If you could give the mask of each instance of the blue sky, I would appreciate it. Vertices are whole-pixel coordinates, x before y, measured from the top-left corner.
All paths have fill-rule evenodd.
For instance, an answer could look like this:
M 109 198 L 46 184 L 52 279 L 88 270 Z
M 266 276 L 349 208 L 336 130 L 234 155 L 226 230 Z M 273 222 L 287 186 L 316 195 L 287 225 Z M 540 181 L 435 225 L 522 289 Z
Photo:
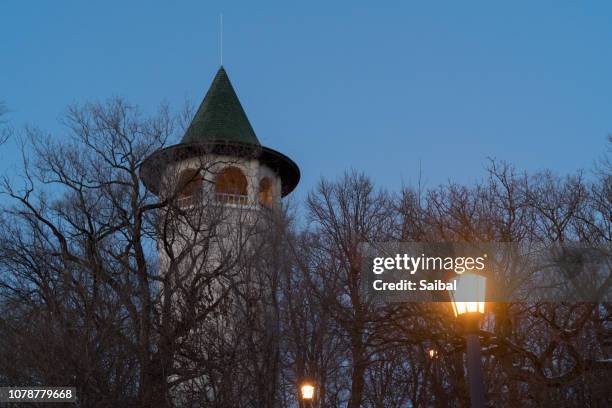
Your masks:
M 261 142 L 292 157 L 301 166 L 303 179 L 296 193 L 299 199 L 322 177 L 334 178 L 352 167 L 370 175 L 377 184 L 391 189 L 416 182 L 420 161 L 424 180 L 430 188 L 450 179 L 467 184 L 482 177 L 487 157 L 497 157 L 529 171 L 549 168 L 561 174 L 589 168 L 606 147 L 605 138 L 612 128 L 612 2 L 528 1 L 498 2 L 329 2 L 177 2 L 73 1 L 34 2 L 7 0 L 0 3 L 0 98 L 11 111 L 8 117 L 12 126 L 37 125 L 61 139 L 63 130 L 58 120 L 68 104 L 123 96 L 150 113 L 163 101 L 178 109 L 187 99 L 198 105 L 219 66 L 218 26 L 219 12 L 224 14 L 224 64 Z M 0 171 L 11 173 L 17 160 L 13 143 L 0 147 Z

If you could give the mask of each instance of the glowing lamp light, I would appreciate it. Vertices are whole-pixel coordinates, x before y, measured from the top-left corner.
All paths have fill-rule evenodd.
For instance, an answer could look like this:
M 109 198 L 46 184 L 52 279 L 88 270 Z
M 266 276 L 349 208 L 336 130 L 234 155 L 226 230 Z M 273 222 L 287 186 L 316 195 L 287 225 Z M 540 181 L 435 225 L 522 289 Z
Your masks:
M 429 349 L 428 351 L 429 357 L 433 359 L 433 358 L 437 358 L 438 354 L 437 350 L 433 349 Z
M 305 400 L 312 400 L 314 396 L 314 392 L 315 388 L 312 384 L 308 383 L 306 383 L 301 386 L 301 391 L 302 399 Z
M 484 314 L 485 308 L 485 300 L 486 278 L 483 276 L 472 274 L 464 274 L 456 278 L 456 291 L 449 291 L 451 302 L 455 316 L 458 317 L 462 315 L 474 313 Z

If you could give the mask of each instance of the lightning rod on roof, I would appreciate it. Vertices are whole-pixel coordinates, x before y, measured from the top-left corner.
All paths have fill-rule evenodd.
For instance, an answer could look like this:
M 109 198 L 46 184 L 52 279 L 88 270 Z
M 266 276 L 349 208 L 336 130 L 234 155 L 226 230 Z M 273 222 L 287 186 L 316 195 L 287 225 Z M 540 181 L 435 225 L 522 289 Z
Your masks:
M 220 36 L 219 34 L 220 42 L 220 64 L 222 67 L 223 63 L 223 15 L 224 14 L 220 13 Z

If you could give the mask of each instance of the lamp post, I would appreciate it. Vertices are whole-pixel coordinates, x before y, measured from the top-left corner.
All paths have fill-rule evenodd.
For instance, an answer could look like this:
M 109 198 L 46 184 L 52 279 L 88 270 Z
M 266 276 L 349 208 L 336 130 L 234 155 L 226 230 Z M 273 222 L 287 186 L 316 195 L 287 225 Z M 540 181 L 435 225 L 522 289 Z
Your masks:
M 313 406 L 314 395 L 315 389 L 314 384 L 308 381 L 304 381 L 300 387 L 301 398 L 303 403 L 303 406 L 309 408 Z
M 480 275 L 468 274 L 464 274 L 456 278 L 456 291 L 450 291 L 451 302 L 455 316 L 463 323 L 465 329 L 464 336 L 466 340 L 467 360 L 467 370 L 470 394 L 471 408 L 485 408 L 485 402 L 484 383 L 482 370 L 481 351 L 478 333 L 480 320 L 484 314 L 485 308 L 485 296 L 486 278 Z

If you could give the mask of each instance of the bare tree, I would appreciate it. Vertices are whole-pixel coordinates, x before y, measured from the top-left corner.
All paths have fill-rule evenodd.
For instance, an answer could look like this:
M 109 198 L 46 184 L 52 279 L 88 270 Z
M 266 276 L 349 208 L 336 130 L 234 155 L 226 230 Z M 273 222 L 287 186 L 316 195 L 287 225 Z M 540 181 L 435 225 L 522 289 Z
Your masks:
M 362 406 L 367 371 L 373 352 L 371 345 L 374 324 L 381 318 L 379 312 L 361 295 L 361 243 L 390 240 L 395 227 L 395 221 L 392 199 L 385 191 L 375 191 L 371 182 L 364 175 L 353 172 L 347 174 L 337 182 L 321 181 L 316 192 L 307 198 L 309 217 L 313 224 L 314 239 L 306 241 L 312 254 L 307 261 L 312 262 L 303 268 L 308 289 L 315 293 L 316 306 L 322 316 L 328 316 L 325 325 L 332 327 L 339 339 L 339 348 L 345 355 L 336 357 L 335 365 L 339 365 L 342 358 L 351 363 L 346 372 L 350 379 L 348 394 L 348 407 L 356 408 Z M 315 348 L 313 356 L 320 354 Z M 305 247 L 300 253 L 306 253 Z M 313 345 L 320 347 L 324 344 Z M 320 343 L 324 338 L 319 338 Z
M 317 407 L 464 407 L 468 401 L 463 360 L 464 341 L 449 307 L 445 303 L 384 305 L 372 303 L 361 291 L 362 243 L 391 241 L 560 243 L 569 241 L 608 246 L 612 236 L 612 185 L 608 155 L 604 157 L 591 178 L 581 173 L 561 178 L 550 172 L 526 174 L 505 163 L 491 161 L 485 179 L 471 186 L 450 183 L 430 190 L 404 188 L 397 196 L 376 188 L 366 176 L 352 171 L 335 181 L 323 180 L 307 197 L 305 218 L 298 212 L 224 205 L 210 192 L 219 170 L 233 161 L 204 152 L 189 162 L 170 161 L 149 177 L 160 184 L 155 195 L 144 187 L 141 170 L 147 158 L 180 133 L 181 120 L 162 107 L 153 117 L 145 117 L 125 101 L 117 98 L 106 103 L 71 107 L 64 120 L 68 135 L 49 139 L 36 129 L 26 128 L 29 155 L 24 154 L 21 178 L 2 180 L 2 193 L 12 201 L 0 214 L 0 385 L 68 385 L 77 387 L 81 407 L 142 406 L 299 407 L 298 384 L 308 378 L 317 383 Z M 606 406 L 612 404 L 609 382 L 612 350 L 612 310 L 609 303 L 504 303 L 493 304 L 480 332 L 489 402 L 496 406 Z
M 487 181 L 472 187 L 451 184 L 429 192 L 422 208 L 416 208 L 411 193 L 402 201 L 401 212 L 407 215 L 406 220 L 419 226 L 420 239 L 462 242 L 533 242 L 548 243 L 574 241 L 596 243 L 609 242 L 605 232 L 610 214 L 600 192 L 606 185 L 600 178 L 589 187 L 580 174 L 561 179 L 548 172 L 530 176 L 519 174 L 509 165 L 492 161 Z M 607 400 L 611 397 L 609 392 L 601 392 L 593 373 L 599 370 L 609 370 L 606 347 L 610 334 L 609 327 L 604 323 L 610 316 L 609 304 L 550 304 L 496 303 L 481 333 L 487 359 L 485 367 L 489 375 L 489 399 L 501 404 L 515 403 L 520 400 L 524 404 L 590 404 L 599 399 Z M 453 350 L 452 343 L 447 343 L 446 350 Z M 454 346 L 454 353 L 462 350 Z
M 105 103 L 71 107 L 64 121 L 71 134 L 65 143 L 43 138 L 37 130 L 27 129 L 34 160 L 24 156 L 23 186 L 16 186 L 6 178 L 3 183 L 4 193 L 14 200 L 15 205 L 6 210 L 0 249 L 3 267 L 1 283 L 3 306 L 14 311 L 2 319 L 2 327 L 14 334 L 4 338 L 4 365 L 0 372 L 18 374 L 25 383 L 76 385 L 82 406 L 172 406 L 175 400 L 189 398 L 188 389 L 196 387 L 211 391 L 214 369 L 220 362 L 206 354 L 217 347 L 221 357 L 227 351 L 219 346 L 226 338 L 222 331 L 214 338 L 209 328 L 236 309 L 229 300 L 241 285 L 243 265 L 251 265 L 246 249 L 259 224 L 251 214 L 230 214 L 210 196 L 202 195 L 186 206 L 180 195 L 192 180 L 180 180 L 178 171 L 159 175 L 166 184 L 160 197 L 155 197 L 142 186 L 139 169 L 144 160 L 174 136 L 174 121 L 165 107 L 152 118 L 143 118 L 136 108 L 119 99 Z M 204 157 L 195 172 L 216 168 L 219 163 Z M 10 368 L 15 355 L 25 363 L 19 373 Z M 5 381 L 13 383 L 19 378 L 9 375 Z

